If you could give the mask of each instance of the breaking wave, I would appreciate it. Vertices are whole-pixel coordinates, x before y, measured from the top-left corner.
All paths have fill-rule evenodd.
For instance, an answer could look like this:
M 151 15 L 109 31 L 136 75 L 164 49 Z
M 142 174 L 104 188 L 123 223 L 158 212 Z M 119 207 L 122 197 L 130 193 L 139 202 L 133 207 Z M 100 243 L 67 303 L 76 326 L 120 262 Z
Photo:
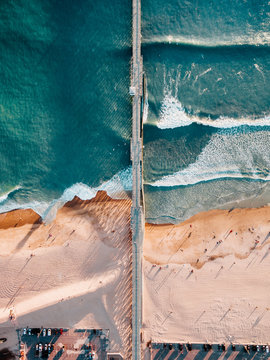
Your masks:
M 246 36 L 234 36 L 230 35 L 228 38 L 224 37 L 224 39 L 219 38 L 215 40 L 214 38 L 210 39 L 209 37 L 205 38 L 191 37 L 168 35 L 151 36 L 151 38 L 144 38 L 142 43 L 146 45 L 165 44 L 170 44 L 186 46 L 195 46 L 208 48 L 215 47 L 223 47 L 246 46 L 266 46 L 270 45 L 270 33 L 266 31 L 262 31 L 253 33 Z
M 158 121 L 156 126 L 162 129 L 176 128 L 179 127 L 188 126 L 194 123 L 202 125 L 209 126 L 217 128 L 231 128 L 245 125 L 252 126 L 270 126 L 270 114 L 260 118 L 251 117 L 237 118 L 224 117 L 222 116 L 214 120 L 209 117 L 201 117 L 187 113 L 179 100 L 170 93 L 166 93 L 162 102 Z
M 13 188 L 8 191 L 1 194 L 0 197 L 0 204 L 8 198 L 8 196 L 17 190 L 21 188 L 21 186 L 17 186 Z
M 185 168 L 173 174 L 166 175 L 159 179 L 148 184 L 152 186 L 163 187 L 184 186 L 221 179 L 245 179 L 265 181 L 270 181 L 270 162 L 269 131 L 259 131 L 253 132 L 249 131 L 240 133 L 231 131 L 222 130 L 218 133 L 214 134 L 209 142 L 204 148 L 197 158 L 195 162 L 190 164 Z
M 31 208 L 42 217 L 45 222 L 49 222 L 53 220 L 56 215 L 58 209 L 59 209 L 67 202 L 72 200 L 76 196 L 83 200 L 89 200 L 95 197 L 98 191 L 106 191 L 109 196 L 115 199 L 125 199 L 130 198 L 128 194 L 132 189 L 132 168 L 131 166 L 115 174 L 111 179 L 103 183 L 97 187 L 91 187 L 82 183 L 77 183 L 66 189 L 60 198 L 49 201 L 35 201 L 26 202 L 21 204 L 14 200 L 7 197 L 11 192 L 2 197 L 0 204 L 0 211 L 1 213 L 17 209 L 24 209 Z M 12 191 L 18 190 L 22 187 L 16 187 Z

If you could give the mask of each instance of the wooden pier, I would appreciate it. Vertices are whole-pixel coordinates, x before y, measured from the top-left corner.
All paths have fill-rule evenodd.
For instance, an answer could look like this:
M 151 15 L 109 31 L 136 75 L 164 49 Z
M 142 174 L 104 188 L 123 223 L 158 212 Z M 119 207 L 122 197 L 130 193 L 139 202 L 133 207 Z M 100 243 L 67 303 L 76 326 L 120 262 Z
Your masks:
M 141 136 L 142 132 L 142 112 L 141 108 L 143 88 L 143 67 L 141 53 L 141 0 L 132 0 L 132 68 L 131 77 L 130 94 L 133 98 L 132 111 L 132 129 L 131 150 L 132 172 L 133 179 L 132 198 L 131 220 L 132 236 L 132 325 L 132 360 L 141 360 L 141 334 L 142 312 L 142 250 L 144 231 L 144 209 L 142 195 L 142 140 Z

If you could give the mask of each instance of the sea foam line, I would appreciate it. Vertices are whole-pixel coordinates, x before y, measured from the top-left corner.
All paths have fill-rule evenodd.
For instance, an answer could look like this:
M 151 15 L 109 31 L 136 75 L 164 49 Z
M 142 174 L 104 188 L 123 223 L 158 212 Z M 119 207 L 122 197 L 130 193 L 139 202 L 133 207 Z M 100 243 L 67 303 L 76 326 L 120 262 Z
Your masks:
M 115 199 L 125 199 L 129 198 L 128 192 L 132 190 L 132 167 L 130 166 L 114 175 L 111 179 L 103 183 L 97 187 L 91 187 L 82 183 L 77 183 L 66 189 L 60 197 L 50 202 L 42 201 L 31 201 L 20 204 L 12 199 L 8 200 L 8 194 L 5 194 L 5 199 L 3 196 L 2 207 L 0 203 L 0 213 L 11 211 L 17 209 L 32 209 L 42 217 L 45 222 L 49 222 L 54 219 L 58 210 L 67 202 L 72 200 L 76 196 L 83 200 L 89 200 L 95 197 L 98 191 L 106 191 L 109 196 Z M 9 194 L 15 190 L 14 188 Z M 18 190 L 20 187 L 16 187 Z
M 201 118 L 195 115 L 188 114 L 184 108 L 179 100 L 170 93 L 166 93 L 164 97 L 161 106 L 157 127 L 161 129 L 177 128 L 178 127 L 188 126 L 194 123 L 196 124 L 214 127 L 215 128 L 230 128 L 237 127 L 245 125 L 252 126 L 270 126 L 270 115 L 260 118 L 252 118 L 248 117 L 242 118 L 231 118 L 222 116 L 215 120 L 208 118 Z
M 268 146 L 269 132 L 265 131 L 261 131 L 241 133 L 221 130 L 219 132 L 212 135 L 211 139 L 198 156 L 195 162 L 190 164 L 185 168 L 178 171 L 173 174 L 164 176 L 156 181 L 145 183 L 152 186 L 164 187 L 183 186 L 193 185 L 202 182 L 228 178 L 233 179 L 245 179 L 265 181 L 270 181 L 270 147 Z
M 169 35 L 165 35 L 153 36 L 150 38 L 145 38 L 142 43 L 148 45 L 161 44 L 171 44 L 187 46 L 194 46 L 210 48 L 215 47 L 245 46 L 265 46 L 270 45 L 270 33 L 266 31 L 259 31 L 261 32 L 251 33 L 247 35 L 237 36 L 232 37 L 231 34 L 228 38 L 224 37 L 224 39 L 219 38 L 215 40 L 213 37 L 212 39 L 206 38 L 194 38 L 182 36 Z
M 2 193 L 2 195 L 0 195 L 0 203 L 4 202 L 8 197 L 9 195 L 10 194 L 17 190 L 18 190 L 22 187 L 18 185 L 18 186 L 13 187 L 13 188 L 6 192 Z

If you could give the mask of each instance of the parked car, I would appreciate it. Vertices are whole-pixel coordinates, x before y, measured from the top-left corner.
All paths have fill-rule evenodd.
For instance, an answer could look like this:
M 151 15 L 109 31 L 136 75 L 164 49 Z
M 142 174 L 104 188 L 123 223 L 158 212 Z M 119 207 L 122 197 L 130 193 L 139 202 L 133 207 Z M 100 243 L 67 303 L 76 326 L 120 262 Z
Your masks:
M 44 344 L 44 347 L 42 353 L 42 357 L 44 358 L 48 358 L 49 353 L 48 352 L 48 344 L 46 344 L 48 343 Z
M 269 347 L 270 346 L 266 345 L 266 353 L 269 353 Z
M 52 332 L 50 328 L 47 330 L 47 335 L 50 336 L 52 335 Z
M 38 348 L 40 353 L 41 352 L 42 352 L 43 347 L 42 343 L 39 343 Z
M 31 328 L 28 328 L 28 335 L 32 335 L 32 331 Z
M 257 352 L 261 351 L 260 350 L 260 349 L 259 345 L 256 346 Z
M 46 336 L 46 331 L 45 327 L 42 331 L 42 335 L 45 336 Z
M 27 335 L 27 328 L 24 328 L 23 331 L 23 335 Z
M 50 354 L 53 350 L 53 344 L 48 344 L 48 353 Z

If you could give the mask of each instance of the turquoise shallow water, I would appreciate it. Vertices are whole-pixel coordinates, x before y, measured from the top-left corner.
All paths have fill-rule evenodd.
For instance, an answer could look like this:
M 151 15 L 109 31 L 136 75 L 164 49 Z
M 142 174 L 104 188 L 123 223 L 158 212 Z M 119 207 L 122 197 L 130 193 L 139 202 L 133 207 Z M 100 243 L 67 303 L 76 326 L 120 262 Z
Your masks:
M 146 1 L 142 1 L 143 22 L 143 49 L 144 65 L 148 82 L 149 106 L 147 122 L 144 127 L 144 177 L 145 183 L 146 217 L 149 222 L 179 222 L 198 212 L 214 208 L 222 208 L 229 209 L 233 207 L 260 206 L 270 202 L 270 88 L 269 84 L 270 66 L 270 5 L 264 1 L 233 1 L 223 0 L 216 2 L 190 0 Z
M 129 79 L 129 64 L 131 53 L 131 8 L 122 2 L 96 1 L 48 1 L 30 0 L 26 2 L 10 1 L 0 1 L 0 203 L 0 212 L 18 207 L 32 207 L 43 215 L 53 201 L 60 198 L 64 201 L 78 194 L 84 199 L 94 196 L 96 189 L 104 187 L 113 195 L 118 196 L 121 190 L 130 188 L 130 179 L 129 140 L 131 133 L 131 107 L 128 93 Z

